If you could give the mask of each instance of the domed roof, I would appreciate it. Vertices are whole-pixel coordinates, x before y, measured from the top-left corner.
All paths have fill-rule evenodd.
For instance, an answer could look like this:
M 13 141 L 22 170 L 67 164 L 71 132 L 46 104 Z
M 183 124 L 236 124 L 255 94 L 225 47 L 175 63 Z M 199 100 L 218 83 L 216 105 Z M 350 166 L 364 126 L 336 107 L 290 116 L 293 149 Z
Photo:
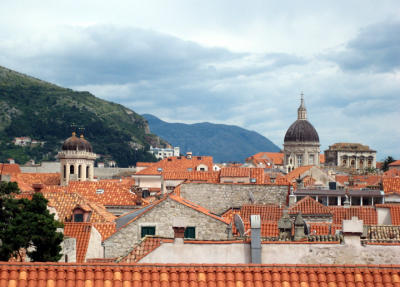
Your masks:
M 310 123 L 306 120 L 296 120 L 289 128 L 286 133 L 285 135 L 284 142 L 318 142 L 319 144 L 319 137 L 317 132 L 311 123 Z
M 65 140 L 62 146 L 62 150 L 64 151 L 68 150 L 75 151 L 83 151 L 92 152 L 92 146 L 88 141 L 83 138 L 83 135 L 80 136 L 82 137 L 77 137 L 74 131 L 72 134 L 72 136 Z

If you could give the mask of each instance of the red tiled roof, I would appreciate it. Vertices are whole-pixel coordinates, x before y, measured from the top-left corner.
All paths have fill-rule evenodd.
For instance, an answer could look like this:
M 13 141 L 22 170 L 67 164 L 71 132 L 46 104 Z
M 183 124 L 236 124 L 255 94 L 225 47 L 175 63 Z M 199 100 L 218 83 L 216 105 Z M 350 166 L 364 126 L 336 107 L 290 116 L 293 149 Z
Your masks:
M 84 262 L 85 260 L 87 250 L 89 243 L 92 225 L 91 223 L 75 222 L 65 222 L 64 225 L 64 235 L 68 237 L 71 237 L 76 238 L 76 258 L 77 262 Z
M 352 176 L 352 178 L 353 183 L 354 181 L 353 187 L 363 188 L 375 186 L 379 186 L 382 180 L 382 176 L 378 175 L 356 175 Z M 349 183 L 350 177 L 347 175 L 336 175 L 335 180 L 336 178 L 336 181 L 343 185 L 348 185 Z
M 385 177 L 382 182 L 383 184 L 383 189 L 385 193 L 394 192 L 400 193 L 400 177 Z
M 186 171 L 195 170 L 199 165 L 203 165 L 207 166 L 208 171 L 212 171 L 213 165 L 213 158 L 210 156 L 193 156 L 189 159 L 183 156 L 179 157 L 169 157 L 153 164 L 151 166 L 144 169 L 136 173 L 138 175 L 159 175 L 163 172 L 173 172 Z
M 101 222 L 99 223 L 93 223 L 93 227 L 95 227 L 97 231 L 98 230 L 102 237 L 102 241 L 103 241 L 116 232 L 116 223 L 114 222 Z
M 74 181 L 69 183 L 67 190 L 77 192 L 85 197 L 91 201 L 107 206 L 132 206 L 136 205 L 136 201 L 137 195 L 130 191 L 134 183 L 134 178 L 128 178 L 120 180 L 103 180 L 96 182 L 85 181 L 85 182 Z
M 278 206 L 274 205 L 243 205 L 240 210 L 240 215 L 244 221 L 250 221 L 250 215 L 260 215 L 260 218 L 262 222 L 267 221 L 275 221 L 277 222 L 282 216 L 282 210 L 283 209 Z
M 299 177 L 303 176 L 302 175 L 313 167 L 314 166 L 310 165 L 308 166 L 302 166 L 295 169 L 286 175 L 286 179 L 290 182 L 291 182 L 298 178 Z
M 289 208 L 289 214 L 294 214 L 300 212 L 304 215 L 330 215 L 332 214 L 331 210 L 327 207 L 318 202 L 309 196 L 307 196 L 299 201 L 293 206 Z
M 266 166 L 268 162 L 272 163 L 276 165 L 283 165 L 283 161 L 284 155 L 283 153 L 267 152 L 260 152 L 246 159 L 246 161 L 252 161 L 257 164 L 258 163 L 260 162 L 265 164 Z
M 225 167 L 220 170 L 220 176 L 223 177 L 244 177 L 249 178 L 250 176 L 250 168 L 232 167 Z
M 330 206 L 328 207 L 333 214 L 332 222 L 335 224 L 342 224 L 342 220 L 350 220 L 354 216 L 358 217 L 358 219 L 363 220 L 363 225 L 377 225 L 377 213 L 375 208 L 370 206 L 352 206 L 348 207 Z
M 168 172 L 163 172 L 162 175 L 164 180 L 179 180 L 198 181 L 210 183 L 218 183 L 219 181 L 219 172 L 217 171 L 206 171 L 208 172 L 202 171 L 166 171 Z
M 17 182 L 18 186 L 21 191 L 34 191 L 33 184 L 41 183 L 45 186 L 55 186 L 60 184 L 60 174 L 58 173 L 16 173 L 11 175 L 11 181 L 13 181 Z
M 333 286 L 398 286 L 400 282 L 400 265 L 288 265 L 218 264 L 160 264 L 154 265 L 146 264 L 96 263 L 86 264 L 44 263 L 14 263 L 0 262 L 1 286 L 74 286 L 78 287 L 91 286 L 200 286 L 254 287 L 263 286 L 298 286 L 302 287 Z
M 81 195 L 77 193 L 73 192 L 68 192 L 65 187 L 53 186 L 47 186 L 42 191 L 43 196 L 48 200 L 48 205 L 56 209 L 60 221 L 64 221 L 72 217 L 72 212 L 75 207 L 79 205 L 84 205 L 91 209 L 92 213 L 90 219 L 91 222 L 113 222 L 116 217 L 107 211 L 103 205 L 91 202 Z
M 146 236 L 139 244 L 135 245 L 129 253 L 125 256 L 119 259 L 118 258 L 118 262 L 129 263 L 133 263 L 137 262 L 154 250 L 159 247 L 162 243 L 166 242 L 171 243 L 175 240 L 171 239 L 163 238 L 158 237 Z
M 321 154 L 319 155 L 320 161 L 321 164 L 325 163 L 325 155 L 323 154 Z
M 316 235 L 334 235 L 336 231 L 337 230 L 341 230 L 342 228 L 342 224 L 336 224 L 321 222 L 311 222 L 310 225 L 310 233 L 311 235 L 315 234 Z
M 400 166 L 400 160 L 397 160 L 389 164 L 389 166 Z
M 388 171 L 384 172 L 383 177 L 400 177 L 400 169 L 394 168 L 390 169 Z
M 18 164 L 12 164 L 0 163 L 0 174 L 7 175 L 11 175 L 21 173 L 21 172 L 20 168 Z

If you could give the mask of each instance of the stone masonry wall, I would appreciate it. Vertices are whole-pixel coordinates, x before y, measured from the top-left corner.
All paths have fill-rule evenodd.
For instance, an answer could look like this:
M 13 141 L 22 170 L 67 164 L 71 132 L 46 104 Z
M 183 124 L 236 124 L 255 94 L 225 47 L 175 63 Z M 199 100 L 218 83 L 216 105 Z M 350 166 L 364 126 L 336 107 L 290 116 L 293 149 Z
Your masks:
M 185 226 L 195 226 L 196 239 L 201 240 L 222 240 L 227 239 L 227 224 L 204 214 L 177 202 L 168 198 L 130 224 L 120 230 L 104 241 L 105 247 L 105 257 L 110 258 L 125 255 L 133 245 L 137 243 L 141 238 L 141 226 L 155 226 L 155 234 L 158 236 L 173 238 L 174 234 L 172 227 L 175 218 L 184 218 Z
M 180 188 L 181 197 L 193 202 L 208 209 L 214 213 L 221 214 L 231 207 L 239 207 L 245 204 L 251 204 L 250 193 L 251 192 L 254 198 L 254 204 L 274 204 L 286 206 L 286 202 L 288 193 L 288 186 L 273 185 L 233 184 L 218 184 L 196 183 L 189 183 L 187 184 L 182 184 Z

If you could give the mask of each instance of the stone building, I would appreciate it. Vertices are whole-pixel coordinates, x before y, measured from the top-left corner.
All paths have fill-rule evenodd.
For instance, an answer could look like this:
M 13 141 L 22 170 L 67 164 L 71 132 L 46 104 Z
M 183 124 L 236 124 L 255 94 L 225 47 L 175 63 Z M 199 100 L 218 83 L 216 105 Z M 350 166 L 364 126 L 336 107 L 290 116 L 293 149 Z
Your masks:
M 68 185 L 69 181 L 93 181 L 94 177 L 94 160 L 96 159 L 96 155 L 97 154 L 93 153 L 92 146 L 88 141 L 84 139 L 83 135 L 77 137 L 75 132 L 73 132 L 71 137 L 65 140 L 62 146 L 62 150 L 58 153 L 58 157 L 60 161 L 61 185 Z
M 320 156 L 319 158 L 320 148 L 319 137 L 317 132 L 311 123 L 307 119 L 307 111 L 304 104 L 303 93 L 301 96 L 301 103 L 298 109 L 298 119 L 290 126 L 285 135 L 284 142 L 284 167 L 287 172 L 289 172 L 300 166 L 311 165 L 319 166 L 320 162 Z
M 359 143 L 336 143 L 328 147 L 330 148 L 324 152 L 325 156 L 325 165 L 330 166 L 336 166 L 355 169 L 360 170 L 367 168 L 376 168 L 376 151 L 369 148 L 369 146 L 363 145 Z
M 118 230 L 112 235 L 104 241 L 105 255 L 106 258 L 112 258 L 125 255 L 136 244 L 147 235 L 152 235 L 166 237 L 174 237 L 174 232 L 173 228 L 175 220 L 180 219 L 184 222 L 186 230 L 185 238 L 200 240 L 225 240 L 229 237 L 227 230 L 229 221 L 212 213 L 206 209 L 185 199 L 175 195 L 170 195 L 158 201 L 141 209 L 120 217 L 116 221 Z

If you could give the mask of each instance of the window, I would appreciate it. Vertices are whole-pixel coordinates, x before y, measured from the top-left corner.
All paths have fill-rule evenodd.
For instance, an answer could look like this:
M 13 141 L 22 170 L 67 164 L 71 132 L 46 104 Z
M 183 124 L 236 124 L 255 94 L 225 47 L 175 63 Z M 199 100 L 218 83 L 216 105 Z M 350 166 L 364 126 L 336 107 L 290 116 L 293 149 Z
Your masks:
M 70 168 L 70 174 L 74 174 L 74 165 L 71 165 Z
M 302 155 L 297 155 L 297 164 L 298 166 L 302 166 Z
M 78 213 L 74 214 L 74 222 L 83 222 L 83 214 L 79 214 Z
M 78 167 L 78 178 L 81 178 L 81 173 L 82 167 L 80 164 Z
M 141 229 L 141 236 L 142 238 L 146 236 L 147 235 L 155 235 L 155 226 L 142 226 Z
M 66 167 L 64 164 L 63 169 L 63 177 L 66 178 Z
M 86 169 L 86 178 L 89 178 L 89 166 L 87 166 Z
M 314 165 L 314 155 L 312 154 L 310 155 L 309 156 L 309 165 Z
M 184 234 L 184 238 L 189 238 L 193 239 L 196 238 L 195 233 L 195 227 L 186 227 Z

